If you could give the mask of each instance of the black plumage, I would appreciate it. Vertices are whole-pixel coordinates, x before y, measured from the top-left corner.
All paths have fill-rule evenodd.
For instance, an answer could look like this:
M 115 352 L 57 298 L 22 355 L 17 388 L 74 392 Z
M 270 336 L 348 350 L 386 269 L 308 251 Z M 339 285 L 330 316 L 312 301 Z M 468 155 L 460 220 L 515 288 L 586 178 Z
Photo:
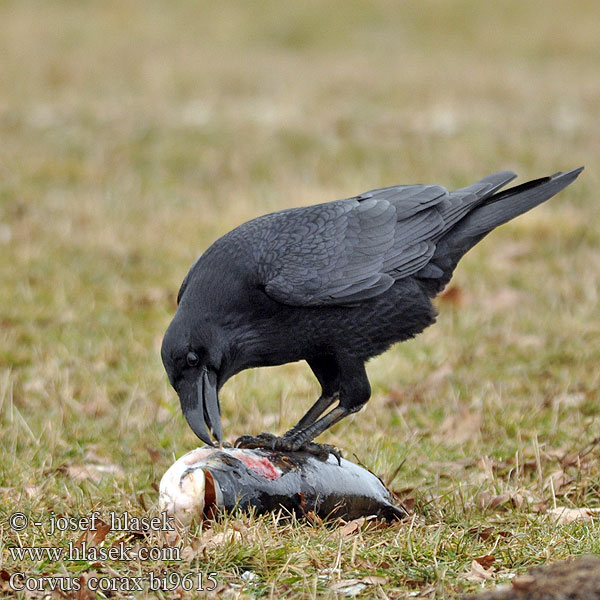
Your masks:
M 161 355 L 171 383 L 179 394 L 182 410 L 194 432 L 206 443 L 212 443 L 208 428 L 220 443 L 221 433 L 218 391 L 225 381 L 243 369 L 306 360 L 322 386 L 321 397 L 294 428 L 280 438 L 272 438 L 271 445 L 291 451 L 302 447 L 341 418 L 360 409 L 371 396 L 364 365 L 368 359 L 385 351 L 391 344 L 413 337 L 436 320 L 431 300 L 446 286 L 461 256 L 493 229 L 546 200 L 571 183 L 581 173 L 582 168 L 529 182 L 505 191 L 497 191 L 516 176 L 511 172 L 498 172 L 469 186 L 450 192 L 438 185 L 404 185 L 374 190 L 352 198 L 276 212 L 244 223 L 215 242 L 192 266 L 179 291 L 177 312 L 165 335 Z M 337 406 L 322 416 L 337 401 Z

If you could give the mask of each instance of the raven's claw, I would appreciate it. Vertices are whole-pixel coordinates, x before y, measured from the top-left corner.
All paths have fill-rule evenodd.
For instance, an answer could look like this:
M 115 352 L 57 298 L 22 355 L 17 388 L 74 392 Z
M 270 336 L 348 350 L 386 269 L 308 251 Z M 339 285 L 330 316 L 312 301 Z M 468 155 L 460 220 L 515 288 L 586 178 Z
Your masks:
M 321 460 L 326 461 L 331 453 L 337 460 L 341 464 L 342 455 L 338 449 L 330 445 L 311 442 L 307 442 L 299 445 L 293 438 L 284 436 L 280 437 L 270 433 L 262 433 L 257 436 L 244 435 L 235 440 L 234 446 L 240 448 L 254 449 L 259 448 L 284 452 L 306 452 L 313 455 Z
M 327 444 L 321 444 L 313 442 L 305 444 L 307 445 L 300 449 L 311 454 L 312 454 L 321 460 L 326 461 L 330 454 L 334 456 L 338 462 L 339 465 L 341 465 L 342 455 L 341 451 L 335 447 Z

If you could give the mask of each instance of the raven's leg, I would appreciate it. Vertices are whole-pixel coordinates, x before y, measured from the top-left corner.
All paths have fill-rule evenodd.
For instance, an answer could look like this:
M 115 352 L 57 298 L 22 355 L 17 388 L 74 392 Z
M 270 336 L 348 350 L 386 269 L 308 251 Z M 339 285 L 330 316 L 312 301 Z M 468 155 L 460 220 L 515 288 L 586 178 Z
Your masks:
M 347 416 L 361 409 L 368 400 L 371 392 L 363 361 L 358 359 L 349 359 L 345 357 L 343 361 L 336 362 L 339 366 L 337 381 L 339 381 L 339 402 L 337 406 L 321 418 L 317 418 L 327 406 L 332 404 L 338 395 L 327 396 L 325 391 L 330 391 L 334 386 L 325 388 L 322 396 L 301 420 L 301 421 L 282 437 L 277 437 L 272 434 L 261 434 L 257 436 L 242 436 L 235 441 L 235 446 L 250 448 L 267 448 L 280 451 L 289 452 L 301 450 L 307 451 L 324 459 L 331 453 L 340 458 L 339 452 L 330 446 L 315 443 L 311 441 L 327 429 Z M 333 379 L 327 381 L 332 383 Z
M 283 438 L 288 438 L 292 437 L 299 431 L 304 429 L 315 422 L 322 414 L 329 407 L 339 398 L 340 381 L 339 370 L 337 363 L 333 357 L 326 357 L 322 358 L 307 360 L 307 362 L 320 383 L 322 390 L 321 396 L 300 420 L 297 424 L 292 427 L 288 432 L 284 434 Z
M 242 436 L 235 441 L 235 446 L 249 448 L 259 448 L 264 447 L 272 449 L 285 449 L 287 439 L 292 438 L 299 432 L 315 422 L 322 414 L 328 408 L 339 399 L 340 379 L 340 372 L 337 361 L 331 355 L 308 360 L 306 360 L 320 383 L 322 390 L 320 397 L 294 427 L 281 437 L 268 433 L 262 433 L 257 436 L 246 435 Z M 338 453 L 328 446 L 321 446 L 317 444 L 310 444 L 310 447 L 302 448 L 326 459 L 330 452 Z
M 284 436 L 275 440 L 274 449 L 289 451 L 294 451 L 305 447 L 311 443 L 313 439 L 322 433 L 327 429 L 347 416 L 361 409 L 369 399 L 371 391 L 363 361 L 355 360 L 350 361 L 345 360 L 340 371 L 340 397 L 339 404 L 328 413 L 319 419 L 301 428 L 297 425 Z

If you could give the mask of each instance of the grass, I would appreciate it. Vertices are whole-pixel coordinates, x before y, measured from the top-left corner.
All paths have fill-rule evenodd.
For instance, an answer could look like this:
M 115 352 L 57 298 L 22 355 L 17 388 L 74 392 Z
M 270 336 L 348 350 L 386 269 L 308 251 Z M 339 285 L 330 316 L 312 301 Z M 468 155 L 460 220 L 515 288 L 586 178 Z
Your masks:
M 0 389 L 0 586 L 9 597 L 36 597 L 7 590 L 9 573 L 122 576 L 216 571 L 221 593 L 232 597 L 333 596 L 454 598 L 547 561 L 600 550 L 598 520 L 557 524 L 546 511 L 555 506 L 599 508 L 600 364 L 600 210 L 597 198 L 600 146 L 597 22 L 600 16 L 597 2 L 392 2 L 220 3 L 196 2 L 32 2 L 0 2 Z M 165 565 L 159 561 L 54 562 L 10 559 L 10 546 L 65 545 L 80 538 L 81 531 L 50 534 L 45 527 L 11 531 L 6 518 L 16 510 L 45 521 L 52 515 L 87 515 L 96 509 L 144 515 L 156 505 L 158 479 L 175 458 L 197 445 L 168 384 L 159 357 L 160 340 L 175 310 L 175 295 L 189 266 L 211 241 L 241 222 L 268 211 L 352 195 L 374 187 L 422 181 L 458 187 L 494 170 L 509 168 L 531 178 L 586 164 L 579 181 L 556 199 L 495 232 L 464 259 L 453 280 L 453 293 L 439 301 L 439 322 L 420 336 L 368 364 L 374 394 L 366 409 L 322 436 L 387 479 L 402 465 L 390 486 L 415 509 L 413 519 L 385 529 L 368 522 L 347 536 L 321 523 L 237 515 L 173 539 L 132 540 L 146 545 L 170 543 L 186 548 L 185 561 Z M 226 437 L 291 426 L 319 391 L 305 364 L 240 373 L 221 392 Z M 473 558 L 494 555 L 494 582 L 469 579 Z M 152 598 L 180 598 L 176 590 L 152 594 Z

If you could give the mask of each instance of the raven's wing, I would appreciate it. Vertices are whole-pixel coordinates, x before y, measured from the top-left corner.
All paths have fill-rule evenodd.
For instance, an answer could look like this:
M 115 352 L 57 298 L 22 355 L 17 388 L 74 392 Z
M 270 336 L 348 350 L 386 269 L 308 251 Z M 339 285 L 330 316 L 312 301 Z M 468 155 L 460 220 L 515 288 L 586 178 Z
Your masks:
M 427 264 L 435 251 L 437 239 L 473 207 L 515 175 L 503 173 L 490 176 L 469 187 L 449 193 L 442 186 L 428 185 L 399 186 L 374 190 L 353 198 L 271 214 L 255 220 L 253 230 L 261 239 L 253 246 L 261 280 L 267 294 L 276 301 L 292 306 L 314 306 L 354 304 L 381 294 L 391 287 L 395 281 L 415 273 Z

